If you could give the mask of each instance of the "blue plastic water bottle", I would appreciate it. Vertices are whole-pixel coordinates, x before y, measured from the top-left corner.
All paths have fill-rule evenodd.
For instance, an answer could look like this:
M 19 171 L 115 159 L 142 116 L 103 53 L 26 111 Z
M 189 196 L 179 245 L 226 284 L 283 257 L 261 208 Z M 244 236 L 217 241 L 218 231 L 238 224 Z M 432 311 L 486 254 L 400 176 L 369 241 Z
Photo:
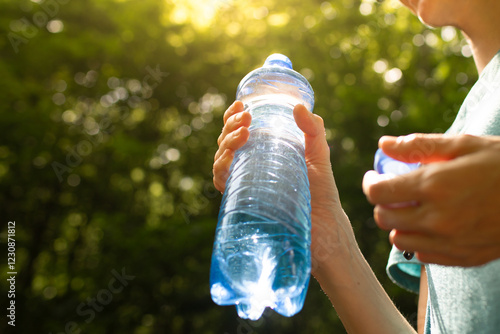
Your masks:
M 304 134 L 297 126 L 293 117 L 293 109 L 296 104 L 302 104 L 312 112 L 314 104 L 314 93 L 308 81 L 293 69 L 291 61 L 285 55 L 273 54 L 267 58 L 264 66 L 249 73 L 239 84 L 236 98 L 244 103 L 245 108 L 252 116 L 249 140 L 235 155 L 221 204 L 212 257 L 210 279 L 212 300 L 219 305 L 236 305 L 239 317 L 258 320 L 267 306 L 285 316 L 292 316 L 302 309 L 310 277 L 311 264 L 310 243 L 311 212 L 309 184 L 304 154 Z
M 420 164 L 416 163 L 406 163 L 392 158 L 388 156 L 380 149 L 378 149 L 375 154 L 374 161 L 374 169 L 380 174 L 389 174 L 401 175 L 412 171 L 419 168 Z
M 406 163 L 392 158 L 388 156 L 380 149 L 378 149 L 375 154 L 374 161 L 374 169 L 380 174 L 389 174 L 400 175 L 405 174 L 414 170 L 420 167 L 420 163 Z M 403 251 L 403 256 L 408 260 L 412 259 L 414 255 L 413 252 Z M 414 205 L 413 201 L 407 203 L 400 203 L 396 204 L 400 207 Z

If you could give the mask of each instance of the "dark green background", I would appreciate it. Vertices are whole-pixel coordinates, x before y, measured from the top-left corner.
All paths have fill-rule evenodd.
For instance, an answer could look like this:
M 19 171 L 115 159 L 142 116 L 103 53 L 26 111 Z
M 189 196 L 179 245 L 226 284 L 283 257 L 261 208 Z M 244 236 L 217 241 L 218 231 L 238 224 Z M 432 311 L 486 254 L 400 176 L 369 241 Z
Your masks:
M 362 175 L 371 167 L 379 136 L 386 134 L 400 135 L 415 132 L 443 132 L 448 126 L 477 76 L 462 36 L 452 29 L 434 30 L 425 27 L 395 0 L 380 3 L 354 0 L 317 1 L 289 0 L 130 0 L 47 0 L 43 2 L 0 0 L 0 167 L 2 311 L 0 329 L 20 333 L 271 333 L 344 333 L 340 320 L 316 281 L 312 280 L 303 311 L 289 319 L 268 311 L 259 322 L 240 321 L 233 307 L 217 307 L 210 299 L 208 281 L 211 250 L 221 195 L 212 187 L 212 165 L 224 110 L 233 100 L 237 84 L 246 73 L 262 64 L 267 55 L 278 51 L 290 57 L 296 69 L 309 79 L 316 93 L 316 113 L 324 118 L 331 151 L 331 159 L 344 208 L 350 217 L 362 251 L 393 300 L 413 324 L 416 320 L 416 297 L 391 284 L 384 271 L 389 248 L 387 232 L 378 230 L 372 218 L 372 209 L 361 192 Z M 16 328 L 6 325 L 7 222 L 16 220 Z M 128 279 L 115 280 L 124 273 Z

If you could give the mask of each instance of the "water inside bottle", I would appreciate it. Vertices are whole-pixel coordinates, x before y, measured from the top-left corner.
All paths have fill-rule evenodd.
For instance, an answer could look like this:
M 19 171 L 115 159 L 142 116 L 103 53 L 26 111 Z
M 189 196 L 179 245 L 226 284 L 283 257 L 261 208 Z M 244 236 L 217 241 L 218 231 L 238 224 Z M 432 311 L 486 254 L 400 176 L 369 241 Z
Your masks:
M 310 276 L 309 193 L 305 162 L 302 158 L 304 147 L 299 139 L 281 118 L 281 124 L 269 126 L 270 122 L 278 122 L 267 114 L 266 123 L 259 123 L 259 112 L 253 114 L 255 123 L 248 141 L 244 148 L 236 154 L 231 174 L 221 207 L 220 220 L 216 233 L 216 239 L 225 241 L 214 246 L 211 270 L 211 292 L 213 300 L 220 305 L 236 304 L 239 317 L 257 320 L 268 306 L 284 316 L 292 316 L 302 308 Z M 288 140 L 283 140 L 283 135 L 280 131 L 292 131 L 287 134 Z
M 249 129 L 250 136 L 246 144 L 236 152 L 221 205 L 213 251 L 210 278 L 212 299 L 219 305 L 236 305 L 239 317 L 257 320 L 268 306 L 284 316 L 291 316 L 299 312 L 303 305 L 310 277 L 311 260 L 310 247 L 310 196 L 304 152 L 304 134 L 297 126 L 293 117 L 293 107 L 298 103 L 303 103 L 311 112 L 315 103 L 312 89 L 306 79 L 292 69 L 291 62 L 284 56 L 272 56 L 263 68 L 251 72 L 241 82 L 238 88 L 237 96 L 252 115 L 252 123 Z
M 224 243 L 214 250 L 216 257 L 211 270 L 217 270 L 220 278 L 225 278 L 212 283 L 211 293 L 214 299 L 218 304 L 225 305 L 236 304 L 239 316 L 253 320 L 257 320 L 268 306 L 274 309 L 279 313 L 289 317 L 301 310 L 310 274 L 307 264 L 310 257 L 310 252 L 303 250 L 308 241 L 291 233 L 286 225 L 271 221 L 255 221 L 264 217 L 253 217 L 256 219 L 237 225 L 230 225 L 217 232 L 231 240 Z M 250 219 L 249 214 L 235 213 L 227 219 L 239 219 L 243 215 Z

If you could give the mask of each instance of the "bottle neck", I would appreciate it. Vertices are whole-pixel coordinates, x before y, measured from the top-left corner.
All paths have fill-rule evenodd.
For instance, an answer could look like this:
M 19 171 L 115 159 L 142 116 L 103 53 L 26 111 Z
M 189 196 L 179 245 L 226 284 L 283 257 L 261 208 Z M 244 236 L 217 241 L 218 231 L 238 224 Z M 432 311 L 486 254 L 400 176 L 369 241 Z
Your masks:
M 293 70 L 274 67 L 263 67 L 249 73 L 240 83 L 237 90 L 236 98 L 241 101 L 246 105 L 258 103 L 262 100 L 266 100 L 281 104 L 294 106 L 298 104 L 303 104 L 308 110 L 312 112 L 314 105 L 314 93 L 310 85 L 305 78 Z
M 259 94 L 253 94 L 241 97 L 240 101 L 241 100 L 245 106 L 245 109 L 253 109 L 267 104 L 284 106 L 282 107 L 293 109 L 298 104 L 303 104 L 310 112 L 313 106 L 306 102 L 293 96 L 286 94 L 278 94 L 274 93 L 272 94 L 261 95 Z
M 252 122 L 249 129 L 251 133 L 256 130 L 260 131 L 264 130 L 273 134 L 273 136 L 284 138 L 290 142 L 295 142 L 304 147 L 304 133 L 298 128 L 293 115 L 294 104 L 284 101 L 278 101 L 266 99 L 258 101 L 251 101 L 251 103 L 245 105 L 246 111 L 250 112 L 252 118 Z

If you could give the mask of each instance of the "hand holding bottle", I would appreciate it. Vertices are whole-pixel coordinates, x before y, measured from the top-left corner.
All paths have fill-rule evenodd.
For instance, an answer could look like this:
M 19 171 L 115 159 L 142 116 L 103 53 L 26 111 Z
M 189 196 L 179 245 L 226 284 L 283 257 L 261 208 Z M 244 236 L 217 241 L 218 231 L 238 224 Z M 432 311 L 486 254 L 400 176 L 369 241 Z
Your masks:
M 299 73 L 293 70 L 291 61 L 285 55 L 273 54 L 267 58 L 263 66 L 248 73 L 238 85 L 237 96 L 244 104 L 252 119 L 246 144 L 235 152 L 230 174 L 227 180 L 220 208 L 212 256 L 210 282 L 212 299 L 219 305 L 236 305 L 240 317 L 257 320 L 267 306 L 285 316 L 292 316 L 301 310 L 305 299 L 311 272 L 311 218 L 310 193 L 304 151 L 304 133 L 298 128 L 293 116 L 293 107 L 299 103 L 307 105 L 312 111 L 314 104 L 314 93 L 308 81 Z M 240 113 L 235 120 L 244 115 Z
M 417 257 L 423 262 L 447 265 L 470 266 L 480 265 L 500 257 L 500 191 L 500 137 L 492 137 L 425 135 L 420 134 L 401 137 L 382 137 L 379 143 L 384 152 L 393 157 L 411 163 L 420 162 L 426 165 L 410 173 L 390 179 L 373 171 L 366 173 L 363 182 L 363 189 L 370 202 L 375 204 L 374 215 L 378 225 L 384 229 L 391 230 L 390 239 L 398 248 L 416 252 Z M 394 203 L 413 201 L 419 205 L 399 208 L 390 206 Z
M 409 333 L 414 331 L 396 309 L 371 270 L 358 247 L 350 222 L 342 209 L 330 162 L 330 150 L 325 137 L 325 130 L 321 116 L 310 113 L 303 105 L 297 105 L 293 111 L 294 118 L 299 128 L 305 133 L 305 154 L 311 193 L 311 218 L 312 222 L 311 239 L 312 273 L 330 299 L 348 332 L 365 332 L 369 329 L 377 328 L 377 333 Z M 241 102 L 235 102 L 224 114 L 225 125 L 219 140 L 219 149 L 215 155 L 214 170 L 214 183 L 220 191 L 224 191 L 223 185 L 227 179 L 234 152 L 237 148 L 243 146 L 248 138 L 248 128 L 251 118 L 243 109 Z M 382 316 L 386 317 L 389 321 L 379 322 Z M 240 117 L 234 116 L 242 113 Z
M 325 130 L 323 121 L 321 117 L 311 113 L 302 105 L 297 105 L 293 111 L 295 120 L 299 128 L 304 132 L 305 140 L 305 154 L 311 193 L 311 215 L 312 223 L 311 238 L 312 274 L 318 278 L 326 263 L 334 267 L 336 259 L 340 260 L 343 256 L 349 257 L 350 247 L 357 247 L 350 223 L 342 208 L 334 178 L 330 161 L 330 150 L 325 137 Z M 224 192 L 224 187 L 229 174 L 229 170 L 236 150 L 245 144 L 249 136 L 248 128 L 252 119 L 249 113 L 245 111 L 241 102 L 235 101 L 226 111 L 224 115 L 224 126 L 218 140 L 219 148 L 214 157 L 213 174 L 213 183 L 219 191 Z

